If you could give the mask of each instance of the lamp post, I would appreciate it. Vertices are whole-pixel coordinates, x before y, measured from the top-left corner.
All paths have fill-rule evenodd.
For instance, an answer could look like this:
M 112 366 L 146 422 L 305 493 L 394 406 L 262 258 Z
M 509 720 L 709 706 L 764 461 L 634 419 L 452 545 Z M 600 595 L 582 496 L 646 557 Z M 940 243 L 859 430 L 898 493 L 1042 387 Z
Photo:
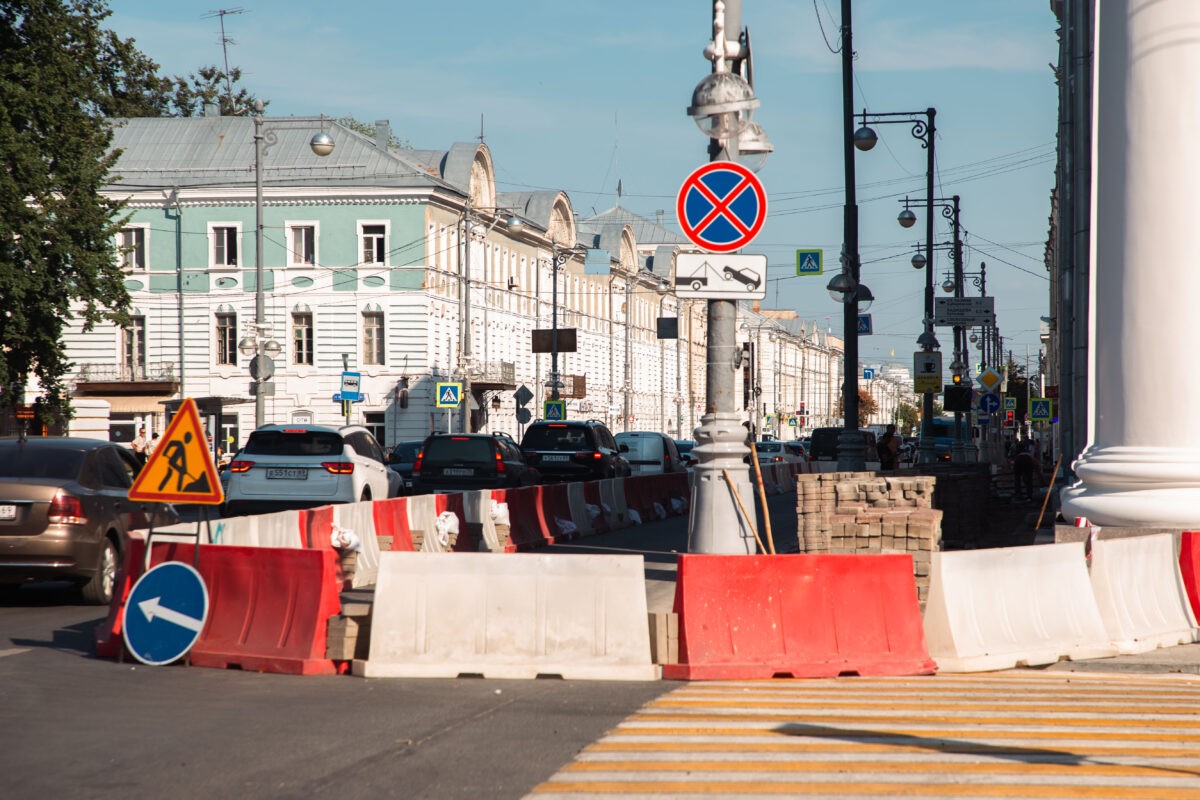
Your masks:
M 255 321 L 252 326 L 253 335 L 240 340 L 239 349 L 242 354 L 252 358 L 250 371 L 255 383 L 255 428 L 262 427 L 265 422 L 265 386 L 274 371 L 273 357 L 280 352 L 279 343 L 270 338 L 270 327 L 265 318 L 265 308 L 263 242 L 263 160 L 268 149 L 277 143 L 278 138 L 273 129 L 264 129 L 264 103 L 256 100 L 253 121 L 254 129 L 255 165 Z M 326 157 L 334 150 L 335 142 L 324 130 L 324 120 L 322 117 L 320 133 L 314 134 L 309 143 L 310 150 L 319 157 Z M 278 120 L 272 124 L 279 126 L 286 124 Z
M 934 295 L 933 266 L 933 220 L 936 123 L 936 109 L 931 107 L 919 112 L 869 113 L 864 109 L 861 115 L 861 127 L 853 134 L 854 146 L 864 152 L 873 149 L 879 138 L 867 124 L 909 124 L 912 137 L 920 141 L 927 152 L 926 191 L 926 250 L 922 264 L 926 273 L 923 331 L 916 341 L 923 351 L 929 352 L 938 348 L 939 344 L 934 333 L 933 316 Z M 920 440 L 920 463 L 927 464 L 936 462 L 933 434 L 933 392 L 924 392 L 923 397 L 922 434 Z M 914 216 L 906 226 L 903 218 L 900 223 L 906 227 L 916 220 Z M 918 265 L 914 258 L 914 267 Z
M 558 365 L 559 344 L 558 333 L 558 290 L 559 268 L 571 258 L 583 254 L 587 249 L 582 247 L 561 248 L 556 241 L 551 240 L 552 293 L 551 365 L 549 387 L 551 391 L 551 399 L 556 401 L 560 399 L 560 389 L 562 385 Z
M 695 467 L 689 523 L 689 553 L 749 554 L 755 552 L 753 521 L 745 518 L 733 502 L 735 492 L 745 499 L 752 496 L 747 465 L 742 461 L 747 452 L 744 427 L 735 409 L 733 372 L 737 365 L 737 304 L 734 300 L 708 299 L 708 322 L 705 414 L 695 432 L 697 463 Z M 749 36 L 741 42 L 740 0 L 713 2 L 712 40 L 705 49 L 705 55 L 712 63 L 712 71 L 694 89 L 688 113 L 709 142 L 709 160 L 732 160 L 756 147 L 758 155 L 768 151 L 760 143 L 740 142 L 750 128 L 752 110 L 760 104 L 742 71 L 749 75 Z M 732 39 L 726 36 L 727 21 L 734 34 Z M 751 132 L 761 142 L 761 129 Z
M 464 434 L 472 432 L 470 423 L 472 396 L 471 380 L 473 365 L 472 339 L 470 322 L 471 312 L 470 290 L 471 286 L 471 240 L 477 230 L 483 230 L 479 235 L 484 239 L 501 220 L 501 213 L 508 210 L 498 208 L 484 209 L 473 206 L 472 198 L 468 197 L 464 204 L 462 218 L 463 222 L 461 276 L 459 320 L 460 326 L 460 374 L 462 381 L 462 401 L 463 405 L 461 430 Z M 480 226 L 473 226 L 472 221 L 478 219 L 476 213 L 489 210 L 497 216 L 485 230 Z M 507 230 L 511 233 L 518 233 L 524 226 L 523 221 L 510 211 L 506 219 Z

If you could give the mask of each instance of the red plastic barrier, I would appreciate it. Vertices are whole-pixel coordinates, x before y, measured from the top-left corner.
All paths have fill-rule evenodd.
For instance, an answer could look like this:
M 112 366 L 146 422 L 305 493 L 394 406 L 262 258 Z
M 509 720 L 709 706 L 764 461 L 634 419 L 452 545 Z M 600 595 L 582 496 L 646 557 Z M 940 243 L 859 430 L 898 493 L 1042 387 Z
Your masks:
M 562 483 L 543 485 L 539 487 L 540 493 L 538 508 L 539 517 L 544 535 L 551 541 L 564 541 L 580 536 L 578 532 L 574 534 L 561 534 L 557 520 L 571 521 L 572 517 L 567 486 Z
M 593 533 L 605 533 L 609 531 L 608 517 L 603 509 L 604 505 L 601 494 L 601 480 L 585 482 L 583 488 L 585 503 L 600 508 L 601 512 L 592 522 Z
M 463 493 L 435 494 L 435 510 L 437 515 L 449 511 L 457 517 L 459 525 L 459 531 L 453 551 L 458 552 L 479 552 L 482 535 L 481 524 L 469 525 L 465 510 Z
M 1194 531 L 1183 531 L 1181 538 L 1180 567 L 1182 577 L 1193 614 L 1200 621 L 1200 532 Z
M 331 536 L 333 524 L 333 506 L 326 505 L 311 509 L 301 510 L 300 515 L 301 543 L 303 547 L 313 549 L 331 548 Z
M 339 614 L 341 578 L 337 555 L 331 547 L 302 549 L 201 545 L 197 568 L 207 586 L 210 605 L 205 629 L 188 655 L 192 665 L 223 668 L 234 666 L 253 671 L 303 675 L 336 673 L 335 662 L 325 657 L 329 616 Z M 122 573 L 134 579 L 121 579 L 120 595 L 114 595 L 108 619 L 96 632 L 97 656 L 116 657 L 123 646 L 122 626 L 125 601 L 136 577 L 140 577 L 145 542 L 135 540 L 127 549 Z M 151 557 L 151 566 L 173 560 L 194 563 L 194 544 L 155 543 Z
M 372 508 L 376 531 L 376 535 L 393 536 L 391 550 L 410 552 L 414 550 L 409 521 L 407 503 L 408 497 L 400 497 L 385 500 L 373 501 Z
M 121 566 L 116 575 L 113 595 L 106 620 L 97 626 L 93 633 L 97 658 L 117 658 L 122 652 L 124 646 L 123 637 L 123 623 L 125 602 L 135 582 L 142 574 L 141 568 L 145 551 L 145 541 L 140 539 L 131 539 L 126 542 Z
M 624 494 L 627 508 L 636 511 L 643 523 L 655 518 L 652 512 L 652 506 L 649 500 L 650 489 L 647 476 L 634 476 L 624 479 Z
M 510 521 L 510 546 L 518 550 L 525 550 L 546 545 L 549 541 L 547 535 L 543 532 L 540 511 L 541 486 L 533 486 L 516 489 L 493 490 L 493 499 L 507 504 Z
M 900 554 L 842 555 L 777 555 L 771 556 L 686 554 L 679 557 L 674 611 L 679 615 L 679 664 L 663 665 L 663 678 L 691 680 L 757 679 L 776 677 L 833 677 L 845 674 L 868 676 L 933 674 L 937 668 L 925 645 L 911 556 Z

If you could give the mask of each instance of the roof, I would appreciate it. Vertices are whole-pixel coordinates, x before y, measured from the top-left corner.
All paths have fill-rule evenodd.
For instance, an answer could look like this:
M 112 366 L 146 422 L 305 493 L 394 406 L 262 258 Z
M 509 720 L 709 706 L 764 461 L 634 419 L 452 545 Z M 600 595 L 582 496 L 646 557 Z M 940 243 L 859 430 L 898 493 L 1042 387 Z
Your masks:
M 640 246 L 659 244 L 673 244 L 686 245 L 690 242 L 681 234 L 672 231 L 657 223 L 623 208 L 616 206 L 591 217 L 581 219 L 578 226 L 582 232 L 597 233 L 603 227 L 609 225 L 628 225 L 632 228 L 634 237 Z
M 112 149 L 122 151 L 112 173 L 113 181 L 109 188 L 154 189 L 165 186 L 192 187 L 253 186 L 255 178 L 255 125 L 252 117 L 223 116 L 186 118 L 164 117 L 114 119 Z M 274 186 L 347 186 L 364 185 L 400 188 L 446 188 L 451 186 L 422 162 L 405 157 L 405 152 L 420 152 L 378 148 L 374 140 L 328 119 L 316 117 L 265 118 L 262 126 L 265 152 L 263 160 L 264 180 Z M 335 149 L 327 157 L 316 156 L 309 147 L 310 138 L 323 130 L 335 140 Z

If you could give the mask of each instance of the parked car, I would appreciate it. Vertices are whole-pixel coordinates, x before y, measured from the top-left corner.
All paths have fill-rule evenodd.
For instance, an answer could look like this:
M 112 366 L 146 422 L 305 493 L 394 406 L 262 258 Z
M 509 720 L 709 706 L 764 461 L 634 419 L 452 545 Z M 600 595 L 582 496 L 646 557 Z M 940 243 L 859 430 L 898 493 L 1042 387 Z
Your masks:
M 413 493 L 419 493 L 531 486 L 541 482 L 540 473 L 528 464 L 514 440 L 506 434 L 457 434 L 435 433 L 425 439 L 417 455 L 413 469 Z
M 383 450 L 368 430 L 360 426 L 334 427 L 310 424 L 266 425 L 251 433 L 244 447 L 229 464 L 224 509 L 225 516 L 395 497 L 403 493 L 400 474 L 386 466 Z
M 694 440 L 674 440 L 681 460 L 689 469 L 696 464 L 698 460 L 692 452 L 696 444 Z
M 627 431 L 616 434 L 614 438 L 619 450 L 628 462 L 633 475 L 656 474 L 686 472 L 687 466 L 682 459 L 674 440 L 662 433 L 645 431 Z
M 755 445 L 760 464 L 777 463 L 804 463 L 809 460 L 803 447 L 799 442 L 778 440 L 757 441 Z
M 80 585 L 85 602 L 105 605 L 111 600 L 117 568 L 130 530 L 175 524 L 180 518 L 171 504 L 130 501 L 127 495 L 141 467 L 133 451 L 122 445 L 100 440 L 64 437 L 0 438 L 0 584 L 10 586 L 27 582 L 66 579 Z
M 604 423 L 596 420 L 572 420 L 557 422 L 538 420 L 527 427 L 521 442 L 521 449 L 527 461 L 540 472 L 544 481 L 594 480 L 617 477 L 629 477 L 632 468 L 620 451 L 612 434 Z
M 386 462 L 390 469 L 394 470 L 402 477 L 403 487 L 406 492 L 411 491 L 413 484 L 413 466 L 425 440 L 410 440 L 396 443 L 386 454 Z
M 843 428 L 839 427 L 824 427 L 814 429 L 811 439 L 810 452 L 811 461 L 838 461 L 837 444 Z M 875 435 L 870 431 L 860 431 L 864 444 L 864 461 L 866 470 L 878 470 L 880 466 Z

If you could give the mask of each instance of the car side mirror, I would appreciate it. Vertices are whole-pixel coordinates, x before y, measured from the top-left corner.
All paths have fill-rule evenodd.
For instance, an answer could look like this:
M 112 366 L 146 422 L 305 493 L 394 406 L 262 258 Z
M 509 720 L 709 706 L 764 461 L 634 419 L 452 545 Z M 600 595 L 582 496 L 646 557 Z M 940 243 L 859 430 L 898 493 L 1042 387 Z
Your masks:
M 619 445 L 619 452 L 624 453 L 629 452 L 629 446 L 623 443 Z

